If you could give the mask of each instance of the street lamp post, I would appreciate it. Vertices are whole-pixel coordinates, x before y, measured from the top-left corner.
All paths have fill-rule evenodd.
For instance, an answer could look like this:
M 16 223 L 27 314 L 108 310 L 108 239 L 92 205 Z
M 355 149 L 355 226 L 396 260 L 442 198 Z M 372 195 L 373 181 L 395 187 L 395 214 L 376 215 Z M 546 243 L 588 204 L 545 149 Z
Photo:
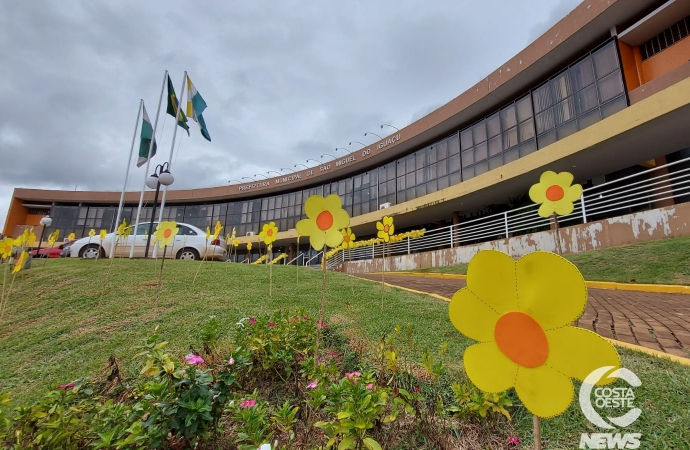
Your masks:
M 41 244 L 44 237 L 45 228 L 53 223 L 52 222 L 52 217 L 51 219 L 49 215 L 44 216 L 40 221 L 40 225 L 42 226 L 42 230 L 40 238 L 38 243 L 38 247 L 36 251 L 36 257 L 40 259 L 40 254 Z
M 156 189 L 154 199 L 147 240 L 144 257 L 148 259 L 151 237 L 153 230 L 153 224 L 161 185 L 165 186 L 169 186 L 174 183 L 174 178 L 169 169 L 169 163 L 165 161 L 165 163 L 157 165 L 153 174 L 148 177 L 145 184 L 151 189 Z
M 327 153 L 321 155 L 321 159 L 323 159 L 324 156 L 329 156 L 333 158 L 333 159 L 337 159 L 337 157 Z
M 395 129 L 395 130 L 399 131 L 401 130 L 396 127 L 389 124 L 384 124 L 380 125 L 380 127 L 382 130 L 384 126 L 390 127 Z
M 298 163 L 299 164 L 295 164 L 294 167 L 296 168 L 298 165 L 301 166 L 305 167 L 307 169 L 311 168 L 309 167 L 304 164 Z
M 283 168 L 279 169 L 282 171 L 284 170 L 288 170 L 294 173 L 296 173 L 293 169 L 287 168 Z
M 366 145 L 365 144 L 358 141 L 353 141 L 349 143 L 349 145 L 353 145 L 351 144 L 356 143 L 362 145 L 362 147 L 366 147 Z
M 335 149 L 336 153 L 338 150 L 345 150 L 348 154 L 352 152 L 350 151 L 345 148 L 336 147 Z
M 377 134 L 370 132 L 365 132 L 364 135 L 365 137 L 369 135 L 373 135 L 379 138 L 379 140 L 383 139 L 382 137 Z
M 248 178 L 247 179 L 257 182 L 255 181 L 258 181 L 253 178 L 245 176 L 246 177 L 242 177 L 242 179 Z
M 259 176 L 261 176 L 265 178 L 266 179 L 267 179 L 269 178 L 262 174 L 254 174 L 254 177 Z
M 307 159 L 306 162 L 308 163 L 310 161 L 315 161 L 317 164 L 318 165 L 322 164 L 321 163 L 320 161 L 312 159 Z
M 277 176 L 282 176 L 283 174 L 279 172 L 271 170 L 267 172 L 267 173 L 271 174 L 269 173 L 275 173 L 279 175 Z

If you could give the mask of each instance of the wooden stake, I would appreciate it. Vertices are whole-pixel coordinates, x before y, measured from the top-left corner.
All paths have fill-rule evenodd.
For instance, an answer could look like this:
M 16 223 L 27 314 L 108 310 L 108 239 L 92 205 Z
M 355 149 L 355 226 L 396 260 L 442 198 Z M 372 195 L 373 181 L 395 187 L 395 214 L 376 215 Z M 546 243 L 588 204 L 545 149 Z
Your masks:
M 161 292 L 163 267 L 165 259 L 167 248 L 167 244 L 164 248 L 164 251 L 161 263 L 161 265 L 159 274 L 157 290 L 154 305 L 154 320 L 156 319 L 157 313 L 157 304 L 159 296 L 160 290 Z
M 350 282 L 353 298 L 355 294 L 353 282 L 353 276 L 349 274 L 348 274 L 350 278 Z M 350 263 L 351 261 L 351 250 L 352 249 L 348 248 L 348 259 Z
M 555 212 L 552 216 L 552 217 L 554 221 L 555 230 L 556 248 L 558 254 L 562 256 L 562 251 L 560 235 L 558 217 Z
M 535 450 L 542 450 L 541 435 L 540 423 L 540 419 L 537 415 L 533 415 L 534 442 L 534 446 Z
M 322 281 L 322 289 L 321 302 L 319 314 L 319 320 L 316 324 L 317 330 L 317 334 L 315 348 L 315 357 L 314 355 L 315 368 L 317 365 L 319 344 L 321 331 L 321 324 L 323 323 L 323 319 L 325 306 L 326 278 L 326 261 L 327 247 L 325 244 L 323 248 L 322 269 L 323 274 Z
M 271 257 L 271 261 L 268 261 L 268 255 L 270 250 L 272 254 L 272 245 L 269 245 L 267 249 L 267 259 L 269 267 L 269 295 L 272 299 L 272 266 L 273 266 Z
M 382 272 L 381 293 L 381 308 L 383 311 L 384 305 L 384 292 L 385 286 L 384 282 L 385 266 L 385 241 L 382 245 Z

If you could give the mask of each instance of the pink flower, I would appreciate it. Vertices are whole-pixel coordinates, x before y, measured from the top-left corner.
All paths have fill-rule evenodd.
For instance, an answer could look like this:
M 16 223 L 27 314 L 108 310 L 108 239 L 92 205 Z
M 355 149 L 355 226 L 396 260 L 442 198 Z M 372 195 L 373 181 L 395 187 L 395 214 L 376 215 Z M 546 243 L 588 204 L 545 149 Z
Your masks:
M 350 373 L 346 373 L 345 377 L 349 379 L 350 379 L 361 376 L 361 373 L 359 372 L 352 372 Z
M 297 359 L 298 362 L 301 362 L 303 359 L 302 355 L 297 355 L 296 359 Z
M 252 399 L 248 400 L 246 400 L 241 403 L 241 407 L 244 408 L 252 407 L 256 405 L 256 400 Z
M 234 358 L 231 357 L 227 362 L 228 365 L 233 365 L 235 361 Z
M 57 389 L 70 389 L 74 387 L 76 383 L 72 382 L 66 385 L 61 385 L 57 386 Z
M 268 324 L 267 324 L 269 328 L 271 328 L 275 327 L 275 324 L 272 322 L 268 322 Z
M 186 356 L 185 357 L 185 361 L 186 359 L 187 363 L 192 365 L 201 364 L 205 362 L 203 358 L 200 355 L 190 354 Z
M 254 325 L 256 323 L 256 319 L 252 317 L 250 318 L 249 319 L 249 323 L 250 325 Z
M 414 386 L 413 389 L 414 392 L 419 392 L 420 390 L 421 389 L 417 386 Z
M 299 322 L 300 318 L 298 317 L 294 317 L 293 322 Z
M 519 441 L 517 437 L 510 437 L 509 440 L 509 444 L 517 446 L 518 444 L 519 446 Z
M 303 320 L 306 321 L 310 320 L 309 319 L 307 316 L 303 316 Z
M 373 389 L 373 385 L 374 384 L 370 383 L 368 384 L 367 384 L 366 388 L 370 390 Z
M 317 387 L 319 381 L 315 380 L 313 381 L 307 385 L 308 390 L 309 389 L 313 389 Z
M 319 325 L 319 328 L 324 329 L 328 328 L 325 322 L 324 322 L 320 320 L 318 321 L 317 322 L 318 327 Z

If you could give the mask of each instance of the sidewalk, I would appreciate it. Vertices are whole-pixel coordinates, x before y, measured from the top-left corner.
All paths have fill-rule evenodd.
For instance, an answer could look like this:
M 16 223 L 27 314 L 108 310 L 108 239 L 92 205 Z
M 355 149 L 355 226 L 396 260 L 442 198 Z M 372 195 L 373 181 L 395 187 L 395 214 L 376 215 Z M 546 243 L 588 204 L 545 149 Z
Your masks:
M 625 343 L 639 346 L 676 356 L 690 359 L 690 296 L 682 294 L 632 291 L 588 288 L 589 300 L 585 311 L 576 326 L 592 330 L 604 337 Z M 386 273 L 384 281 L 389 284 L 442 297 L 448 301 L 457 290 L 466 286 L 465 279 L 446 277 L 415 276 L 409 273 L 403 276 Z M 381 282 L 381 273 L 377 274 L 358 274 L 354 276 Z

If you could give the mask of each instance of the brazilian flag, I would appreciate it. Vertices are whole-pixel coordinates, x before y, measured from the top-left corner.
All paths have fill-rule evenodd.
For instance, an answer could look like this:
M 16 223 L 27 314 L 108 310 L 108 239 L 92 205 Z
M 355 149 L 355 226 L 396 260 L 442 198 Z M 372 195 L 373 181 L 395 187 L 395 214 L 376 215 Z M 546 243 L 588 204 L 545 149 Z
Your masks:
M 179 102 L 176 95 L 170 78 L 168 74 L 167 84 L 168 96 L 167 109 L 167 113 L 173 117 L 175 117 L 178 110 L 180 115 L 178 118 L 178 125 L 187 131 L 189 137 L 190 134 L 189 127 L 187 124 L 187 118 L 182 110 L 179 110 Z

